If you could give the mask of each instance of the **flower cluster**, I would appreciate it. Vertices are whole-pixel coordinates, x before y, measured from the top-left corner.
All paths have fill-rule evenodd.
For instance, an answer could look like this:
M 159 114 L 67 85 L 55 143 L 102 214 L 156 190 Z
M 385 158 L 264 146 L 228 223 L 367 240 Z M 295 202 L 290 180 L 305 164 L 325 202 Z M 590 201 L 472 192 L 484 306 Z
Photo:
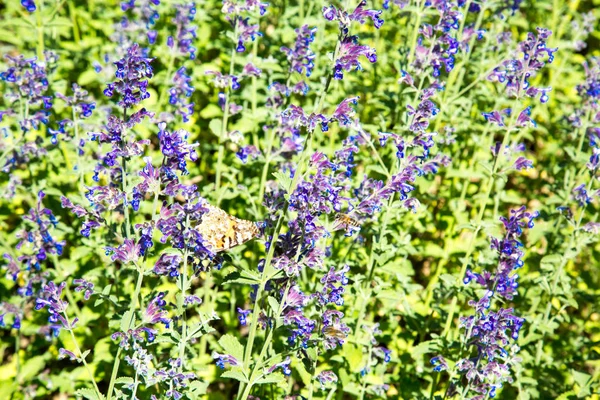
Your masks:
M 77 123 L 77 118 L 84 119 L 89 118 L 96 107 L 96 103 L 91 100 L 88 92 L 76 84 L 72 84 L 72 96 L 67 96 L 61 93 L 56 92 L 56 97 L 60 99 L 68 106 L 72 109 L 73 120 L 69 119 L 64 119 L 58 122 L 58 129 L 48 129 L 52 136 L 52 143 L 57 144 L 57 135 L 63 135 L 67 138 L 70 138 L 66 131 L 67 127 Z M 83 149 L 85 143 L 85 139 L 80 139 L 79 143 L 77 143 L 79 155 L 82 155 Z
M 27 58 L 21 55 L 13 56 L 9 55 L 5 56 L 8 69 L 0 73 L 0 80 L 7 83 L 7 92 L 3 95 L 8 104 L 13 107 L 0 111 L 0 122 L 4 115 L 19 115 L 19 126 L 24 133 L 33 130 L 38 130 L 41 124 L 47 125 L 49 121 L 49 111 L 52 107 L 52 97 L 47 93 L 49 88 L 48 73 L 48 66 L 57 60 L 57 56 L 51 52 L 44 52 L 45 60 L 39 60 L 35 57 Z M 24 111 L 17 113 L 18 109 Z
M 57 226 L 57 221 L 50 209 L 43 207 L 42 200 L 45 196 L 45 192 L 39 191 L 37 198 L 37 204 L 35 208 L 30 209 L 29 213 L 23 217 L 24 220 L 30 222 L 34 229 L 24 229 L 16 234 L 20 241 L 16 247 L 18 251 L 25 245 L 31 246 L 32 255 L 24 255 L 19 257 L 19 261 L 24 263 L 28 269 L 33 268 L 40 270 L 40 263 L 47 259 L 48 254 L 61 255 L 65 244 L 65 241 L 56 241 L 50 233 L 50 229 Z
M 180 115 L 185 123 L 189 121 L 189 117 L 193 114 L 194 103 L 190 103 L 189 99 L 192 95 L 195 89 L 190 85 L 191 79 L 186 73 L 185 67 L 180 67 L 173 78 L 173 86 L 169 91 L 169 103 L 172 105 L 177 107 L 176 113 Z
M 360 45 L 358 36 L 349 34 L 349 25 L 353 20 L 361 24 L 365 24 L 367 19 L 371 19 L 374 25 L 378 30 L 382 26 L 384 21 L 380 17 L 382 10 L 369 10 L 365 8 L 368 2 L 362 0 L 352 13 L 337 8 L 332 5 L 328 7 L 323 7 L 323 17 L 330 21 L 338 21 L 340 30 L 339 48 L 336 54 L 334 54 L 335 60 L 334 61 L 333 78 L 338 80 L 343 79 L 343 75 L 344 71 L 358 70 L 362 69 L 359 59 L 364 56 L 372 63 L 377 61 L 375 49 L 365 45 Z
M 518 44 L 518 50 L 522 55 L 518 58 L 509 59 L 505 61 L 491 73 L 488 77 L 489 81 L 505 84 L 505 89 L 508 96 L 520 98 L 524 96 L 532 98 L 537 98 L 539 94 L 541 103 L 546 103 L 549 98 L 548 93 L 552 88 L 539 88 L 531 86 L 529 80 L 533 77 L 548 63 L 552 63 L 557 48 L 551 48 L 547 47 L 547 42 L 552 32 L 543 28 L 537 28 L 537 36 L 533 33 L 529 32 L 526 39 Z
M 131 16 L 123 16 L 120 22 L 116 27 L 113 39 L 120 44 L 122 49 L 127 49 L 134 43 L 140 40 L 143 34 L 145 35 L 150 46 L 155 43 L 157 39 L 158 33 L 154 28 L 160 17 L 157 9 L 160 4 L 160 0 L 127 0 L 121 2 L 121 10 Z
M 182 54 L 189 54 L 189 59 L 194 60 L 196 56 L 196 49 L 192 44 L 197 36 L 196 32 L 197 28 L 193 23 L 197 11 L 196 8 L 195 2 L 191 2 L 187 4 L 177 4 L 174 6 L 175 10 L 175 16 L 172 21 L 175 27 L 176 33 L 176 37 L 169 36 L 167 40 L 168 47 L 173 49 L 174 47 Z
M 524 319 L 515 315 L 513 308 L 503 308 L 493 309 L 494 300 L 512 300 L 517 293 L 519 275 L 514 272 L 523 265 L 523 255 L 522 244 L 519 240 L 524 228 L 533 228 L 533 221 L 540 214 L 526 212 L 525 206 L 510 212 L 510 217 L 500 217 L 504 228 L 504 236 L 500 238 L 491 238 L 491 249 L 498 254 L 498 263 L 495 271 L 484 271 L 478 274 L 468 269 L 464 278 L 464 284 L 474 282 L 481 286 L 483 295 L 477 299 L 470 300 L 469 304 L 475 311 L 474 315 L 460 318 L 460 325 L 465 331 L 464 342 L 477 348 L 475 354 L 459 360 L 456 365 L 458 371 L 464 373 L 469 384 L 468 388 L 476 393 L 493 397 L 496 391 L 505 382 L 510 380 L 510 366 L 517 361 L 514 356 L 518 349 L 514 344 L 525 321 Z M 437 371 L 447 369 L 447 362 L 441 357 L 434 357 L 431 361 Z
M 236 51 L 240 53 L 246 51 L 246 42 L 253 41 L 259 36 L 263 36 L 259 29 L 259 25 L 250 23 L 250 17 L 245 16 L 258 12 L 261 17 L 267 12 L 268 3 L 257 1 L 259 0 L 223 0 L 222 12 L 233 28 L 236 42 L 237 42 Z
M 66 281 L 57 286 L 54 282 L 50 281 L 42 286 L 42 290 L 39 296 L 36 300 L 35 310 L 40 310 L 46 307 L 49 314 L 48 320 L 54 336 L 58 336 L 61 329 L 72 330 L 75 326 L 78 320 L 76 317 L 73 321 L 68 321 L 66 311 L 68 306 L 67 302 L 61 299 L 62 293 L 66 286 Z
M 126 56 L 115 63 L 117 70 L 115 75 L 118 80 L 108 84 L 103 93 L 108 97 L 112 97 L 115 91 L 122 96 L 118 104 L 124 108 L 132 108 L 133 106 L 150 97 L 150 95 L 147 90 L 148 84 L 148 79 L 153 76 L 153 71 L 150 64 L 152 59 L 144 56 L 141 49 L 136 43 L 128 48 Z
M 310 49 L 310 45 L 313 41 L 314 43 L 316 28 L 311 28 L 307 25 L 303 25 L 301 28 L 297 28 L 295 31 L 297 35 L 295 44 L 293 48 L 281 47 L 281 51 L 287 56 L 289 64 L 289 71 L 306 75 L 306 77 L 310 77 L 314 68 L 314 63 L 315 53 Z

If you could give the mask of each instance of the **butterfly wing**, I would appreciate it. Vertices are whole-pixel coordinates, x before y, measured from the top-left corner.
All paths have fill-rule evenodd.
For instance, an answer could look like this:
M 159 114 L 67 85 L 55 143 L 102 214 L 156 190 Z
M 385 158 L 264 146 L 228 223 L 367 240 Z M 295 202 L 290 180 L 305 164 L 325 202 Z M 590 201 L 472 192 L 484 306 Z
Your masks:
M 254 222 L 240 219 L 230 215 L 221 209 L 211 205 L 207 205 L 208 212 L 203 215 L 201 223 L 195 228 L 212 247 L 213 251 L 217 252 L 224 251 L 242 244 L 259 236 L 261 232 Z

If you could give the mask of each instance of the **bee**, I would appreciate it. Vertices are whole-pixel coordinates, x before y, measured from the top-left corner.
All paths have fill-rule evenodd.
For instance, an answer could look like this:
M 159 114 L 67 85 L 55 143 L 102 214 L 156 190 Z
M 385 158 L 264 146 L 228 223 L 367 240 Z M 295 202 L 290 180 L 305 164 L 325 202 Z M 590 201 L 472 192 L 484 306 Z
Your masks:
M 341 230 L 343 229 L 348 232 L 352 232 L 354 230 L 359 230 L 360 226 L 360 222 L 346 214 L 341 213 L 337 217 L 333 225 L 333 231 Z
M 333 326 L 328 326 L 324 328 L 323 327 L 323 332 L 326 336 L 333 337 L 334 337 L 341 340 L 345 339 L 347 336 L 347 334 L 341 330 Z

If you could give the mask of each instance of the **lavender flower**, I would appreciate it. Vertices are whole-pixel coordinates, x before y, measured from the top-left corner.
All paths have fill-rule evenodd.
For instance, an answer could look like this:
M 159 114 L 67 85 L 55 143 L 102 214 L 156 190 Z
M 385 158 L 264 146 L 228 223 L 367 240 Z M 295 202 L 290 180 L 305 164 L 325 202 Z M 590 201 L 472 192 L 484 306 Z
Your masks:
M 365 45 L 358 44 L 358 36 L 348 36 L 341 40 L 338 56 L 335 61 L 333 75 L 334 79 L 343 80 L 343 71 L 360 70 L 362 69 L 359 59 L 362 55 L 372 63 L 376 62 L 377 58 L 375 50 Z
M 319 373 L 316 378 L 319 382 L 321 386 L 321 390 L 324 390 L 336 383 L 338 382 L 338 378 L 336 374 L 332 371 L 328 370 L 324 370 Z
M 238 315 L 238 319 L 240 323 L 240 325 L 244 326 L 247 325 L 247 316 L 253 311 L 249 310 L 244 310 L 238 307 L 237 310 Z
M 17 233 L 17 237 L 21 241 L 16 245 L 17 250 L 26 245 L 30 247 L 33 254 L 19 257 L 19 261 L 24 263 L 29 268 L 40 269 L 40 263 L 47 259 L 48 254 L 61 255 L 65 244 L 65 241 L 56 241 L 50 233 L 50 229 L 56 226 L 57 221 L 50 209 L 43 207 L 42 200 L 45 196 L 44 191 L 39 191 L 37 198 L 37 204 L 35 208 L 30 209 L 28 214 L 22 218 L 33 225 L 32 229 L 24 229 Z
M 173 79 L 174 86 L 169 91 L 169 103 L 177 107 L 177 114 L 181 115 L 183 122 L 188 122 L 190 117 L 193 113 L 194 103 L 190 103 L 188 99 L 192 95 L 195 90 L 190 84 L 191 78 L 187 75 L 184 67 L 181 67 L 176 73 Z
M 518 44 L 518 49 L 522 54 L 522 58 L 516 58 L 505 61 L 488 76 L 488 80 L 495 82 L 504 83 L 506 92 L 509 97 L 528 97 L 535 98 L 540 94 L 540 101 L 545 104 L 548 100 L 548 92 L 551 88 L 538 88 L 530 86 L 529 79 L 532 77 L 545 66 L 546 62 L 552 63 L 557 48 L 547 48 L 547 41 L 552 32 L 543 28 L 537 28 L 537 36 L 531 32 L 527 34 L 527 39 Z
M 192 373 L 181 373 L 182 363 L 181 359 L 177 358 L 178 359 L 169 359 L 169 369 L 159 369 L 155 371 L 154 378 L 159 382 L 165 383 L 168 389 L 165 393 L 166 398 L 177 400 L 183 398 L 182 390 L 183 390 L 189 387 L 189 383 L 197 377 Z
M 126 56 L 115 63 L 117 70 L 115 75 L 118 81 L 108 84 L 103 93 L 108 97 L 112 97 L 115 91 L 122 96 L 118 104 L 124 108 L 132 108 L 133 106 L 150 97 L 150 95 L 147 91 L 148 81 L 146 80 L 153 76 L 153 71 L 150 64 L 152 59 L 144 56 L 140 48 L 137 44 L 133 44 L 127 51 Z
M 137 41 L 143 35 L 145 35 L 149 44 L 153 45 L 156 41 L 158 33 L 154 28 L 160 16 L 157 8 L 160 4 L 160 0 L 127 0 L 121 2 L 121 10 L 132 14 L 129 18 L 124 16 L 121 20 L 117 27 L 113 40 L 120 44 L 125 49 L 131 46 L 132 40 Z
M 8 89 L 4 96 L 7 100 L 8 104 L 11 105 L 18 103 L 17 107 L 23 107 L 27 111 L 20 114 L 19 124 L 23 132 L 27 132 L 31 130 L 37 130 L 41 124 L 48 124 L 49 111 L 46 111 L 52 107 L 52 97 L 47 94 L 49 86 L 48 75 L 46 67 L 47 63 L 39 61 L 34 57 L 25 59 L 22 55 L 16 56 L 11 56 L 7 55 L 5 57 L 8 68 L 5 72 L 0 72 L 0 80 L 7 82 Z M 45 52 L 46 60 L 51 60 L 55 58 L 54 54 L 50 52 Z M 3 114 L 9 113 L 14 114 L 14 109 L 3 110 Z M 32 106 L 38 106 L 37 110 Z
M 31 13 L 35 11 L 36 11 L 36 7 L 35 2 L 34 0 L 21 0 L 21 4 L 27 11 Z
M 213 351 L 212 356 L 216 361 L 216 365 L 223 370 L 226 366 L 228 364 L 233 367 L 239 365 L 239 361 L 234 357 L 230 355 L 222 354 Z
M 474 308 L 476 314 L 460 318 L 460 325 L 465 331 L 464 342 L 475 346 L 477 351 L 473 356 L 459 360 L 455 367 L 460 371 L 464 372 L 471 390 L 479 393 L 492 395 L 502 383 L 510 379 L 509 372 L 510 365 L 518 360 L 513 357 L 518 348 L 510 344 L 517 339 L 525 320 L 515 315 L 513 308 L 500 308 L 496 311 L 492 310 L 492 305 L 495 298 L 510 300 L 517 294 L 518 275 L 513 272 L 523 265 L 523 256 L 522 245 L 519 239 L 525 227 L 532 228 L 534 219 L 540 214 L 526 212 L 524 206 L 516 210 L 511 210 L 509 218 L 500 217 L 505 231 L 504 238 L 491 238 L 491 247 L 499 256 L 498 264 L 494 272 L 484 271 L 478 274 L 468 270 L 464 280 L 465 284 L 474 281 L 485 289 L 482 298 L 470 300 L 469 305 Z M 434 358 L 432 362 L 438 372 L 448 368 L 442 357 Z
M 178 170 L 187 175 L 187 160 L 196 161 L 197 159 L 197 153 L 195 149 L 199 144 L 188 144 L 187 141 L 189 134 L 186 130 L 180 130 L 173 132 L 168 132 L 166 129 L 166 123 L 162 122 L 158 124 L 159 130 L 158 136 L 160 144 L 161 151 L 165 157 L 164 167 L 165 167 L 169 170 Z
M 167 317 L 168 314 L 165 310 L 166 302 L 164 298 L 166 294 L 165 292 L 159 292 L 150 302 L 146 308 L 142 319 L 143 323 L 148 324 L 154 325 L 160 322 L 164 324 L 167 329 L 171 321 L 171 319 Z
M 92 294 L 94 294 L 94 284 L 84 279 L 74 279 L 73 282 L 76 286 L 74 290 L 76 291 L 74 292 L 84 292 L 84 300 L 86 301 L 90 299 Z
M 46 307 L 50 315 L 48 319 L 51 328 L 55 336 L 57 336 L 61 329 L 73 330 L 78 320 L 76 317 L 71 323 L 66 318 L 66 310 L 68 306 L 67 302 L 61 299 L 62 293 L 67 284 L 64 282 L 57 286 L 54 282 L 49 282 L 43 286 L 40 295 L 36 300 L 35 310 L 40 310 Z
M 163 253 L 156 262 L 152 271 L 158 275 L 167 275 L 173 278 L 179 277 L 179 268 L 182 262 L 182 257 L 176 254 Z
M 189 54 L 189 59 L 194 60 L 196 56 L 196 48 L 191 45 L 197 37 L 196 29 L 198 28 L 194 25 L 192 25 L 197 11 L 195 2 L 191 2 L 187 4 L 177 4 L 174 6 L 176 14 L 172 21 L 175 26 L 177 34 L 175 40 L 169 37 L 168 43 L 170 47 L 176 46 L 180 53 L 185 54 Z
M 271 367 L 268 369 L 268 373 L 273 373 L 276 369 L 281 368 L 282 371 L 285 376 L 287 376 L 291 375 L 291 370 L 290 366 L 291 362 L 291 359 L 288 355 L 285 360 L 279 363 L 275 364 Z
M 309 28 L 308 25 L 304 25 L 300 28 L 295 29 L 297 35 L 295 44 L 293 49 L 285 47 L 281 47 L 281 51 L 287 56 L 290 65 L 289 70 L 291 72 L 296 72 L 300 74 L 304 74 L 308 77 L 311 75 L 314 68 L 314 62 L 315 54 L 309 47 L 312 42 L 314 42 L 314 36 L 317 28 Z

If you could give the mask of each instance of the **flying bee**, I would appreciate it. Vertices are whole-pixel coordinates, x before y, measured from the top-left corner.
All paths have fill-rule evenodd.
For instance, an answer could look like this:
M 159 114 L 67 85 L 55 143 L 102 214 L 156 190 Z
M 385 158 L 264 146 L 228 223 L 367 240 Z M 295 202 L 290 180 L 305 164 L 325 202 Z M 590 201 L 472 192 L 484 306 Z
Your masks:
M 346 214 L 340 213 L 336 218 L 333 225 L 333 231 L 341 230 L 345 230 L 347 235 L 351 236 L 354 231 L 360 230 L 360 222 Z
M 323 332 L 326 336 L 333 337 L 334 337 L 341 340 L 345 339 L 347 336 L 347 334 L 341 330 L 333 326 L 328 326 L 324 328 L 323 327 Z

